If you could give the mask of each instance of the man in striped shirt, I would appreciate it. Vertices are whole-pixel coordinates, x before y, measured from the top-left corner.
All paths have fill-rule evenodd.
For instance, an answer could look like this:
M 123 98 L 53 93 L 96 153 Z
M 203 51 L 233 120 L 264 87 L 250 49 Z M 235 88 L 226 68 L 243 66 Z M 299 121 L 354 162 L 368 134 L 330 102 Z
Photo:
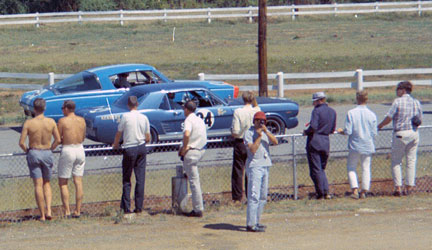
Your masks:
M 403 81 L 398 84 L 396 90 L 396 94 L 398 97 L 394 101 L 384 120 L 378 125 L 378 129 L 380 129 L 393 121 L 392 157 L 391 158 L 392 175 L 394 181 L 395 189 L 394 196 L 401 196 L 402 192 L 402 159 L 406 154 L 406 175 L 405 180 L 406 190 L 405 188 L 406 194 L 410 194 L 415 184 L 415 176 L 416 166 L 417 150 L 419 142 L 419 134 L 417 130 L 417 127 L 412 124 L 412 118 L 415 116 L 422 118 L 422 111 L 419 101 L 411 97 L 412 83 L 408 81 Z

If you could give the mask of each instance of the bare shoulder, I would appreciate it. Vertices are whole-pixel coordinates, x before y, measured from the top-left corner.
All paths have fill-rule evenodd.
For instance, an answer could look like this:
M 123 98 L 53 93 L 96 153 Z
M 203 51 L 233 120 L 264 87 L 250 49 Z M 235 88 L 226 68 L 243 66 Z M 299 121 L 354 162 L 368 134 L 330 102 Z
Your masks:
M 45 117 L 45 121 L 43 122 L 45 122 L 51 126 L 54 126 L 52 127 L 56 126 L 56 124 L 55 120 L 51 118 Z
M 58 123 L 59 125 L 65 123 L 66 121 L 66 117 L 63 117 L 59 119 Z

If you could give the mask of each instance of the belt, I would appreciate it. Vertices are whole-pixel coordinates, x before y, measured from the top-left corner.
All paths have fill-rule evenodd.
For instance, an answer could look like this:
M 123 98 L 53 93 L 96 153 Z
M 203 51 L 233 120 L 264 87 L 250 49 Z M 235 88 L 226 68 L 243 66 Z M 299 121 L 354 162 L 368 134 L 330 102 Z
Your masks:
M 32 148 L 27 149 L 30 150 L 37 150 L 41 151 L 48 150 L 52 150 L 50 148 L 46 149 Z
M 198 148 L 189 148 L 189 150 L 196 150 L 201 151 L 206 149 L 206 146 L 204 146 L 204 147 L 200 149 Z

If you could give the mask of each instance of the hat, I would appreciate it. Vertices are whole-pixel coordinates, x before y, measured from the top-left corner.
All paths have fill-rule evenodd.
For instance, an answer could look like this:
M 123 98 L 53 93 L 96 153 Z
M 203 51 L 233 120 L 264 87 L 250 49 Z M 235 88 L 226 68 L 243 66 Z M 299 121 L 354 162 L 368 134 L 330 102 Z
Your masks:
M 266 120 L 266 116 L 264 112 L 260 111 L 256 113 L 255 114 L 253 119 L 255 120 L 259 119 L 260 120 Z
M 326 96 L 324 92 L 317 92 L 315 93 L 314 93 L 312 97 L 312 101 L 316 101 L 321 99 L 326 98 Z

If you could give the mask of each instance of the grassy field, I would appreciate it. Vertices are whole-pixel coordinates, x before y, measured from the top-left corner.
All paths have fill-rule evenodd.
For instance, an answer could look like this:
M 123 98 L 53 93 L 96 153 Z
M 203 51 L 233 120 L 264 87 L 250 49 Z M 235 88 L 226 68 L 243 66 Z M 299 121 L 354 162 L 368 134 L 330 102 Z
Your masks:
M 0 72 L 66 73 L 74 73 L 95 66 L 120 63 L 145 63 L 153 65 L 169 77 L 175 79 L 197 79 L 197 74 L 201 72 L 219 74 L 257 73 L 257 23 L 250 24 L 243 19 L 229 21 L 199 22 L 172 21 L 168 22 L 129 22 L 122 26 L 113 23 L 91 24 L 60 24 L 44 25 L 39 28 L 31 26 L 0 26 Z M 354 70 L 360 68 L 365 70 L 378 69 L 395 69 L 431 67 L 432 59 L 432 16 L 428 14 L 422 15 L 382 14 L 378 15 L 362 15 L 356 18 L 350 16 L 330 17 L 300 17 L 295 22 L 288 18 L 269 18 L 267 29 L 268 61 L 268 72 L 316 72 Z M 0 122 L 8 124 L 21 119 L 20 115 L 21 111 L 17 105 L 6 107 L 5 103 L 0 103 L 1 117 Z M 329 90 L 329 102 L 353 102 L 353 90 Z M 371 89 L 371 101 L 388 101 L 394 98 L 394 88 Z M 285 95 L 302 104 L 310 104 L 310 91 L 291 91 Z M 427 88 L 423 88 L 418 98 L 430 99 L 432 92 Z M 231 81 L 235 85 L 258 84 L 253 81 Z M 2 82 L 17 82 L 17 79 L 2 79 Z M 173 41 L 173 32 L 175 28 L 175 41 Z

